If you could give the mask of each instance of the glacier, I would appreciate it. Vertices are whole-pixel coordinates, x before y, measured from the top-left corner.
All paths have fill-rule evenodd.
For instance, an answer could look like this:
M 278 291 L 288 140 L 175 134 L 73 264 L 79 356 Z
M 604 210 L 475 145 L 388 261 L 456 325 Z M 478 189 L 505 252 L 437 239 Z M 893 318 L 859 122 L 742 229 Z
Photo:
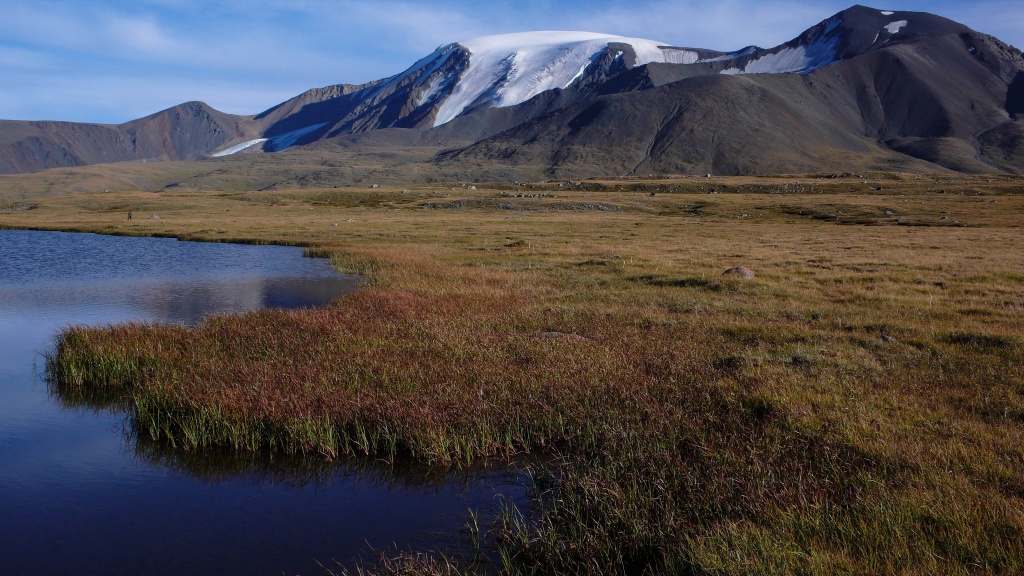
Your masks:
M 434 126 L 445 124 L 474 107 L 483 104 L 492 107 L 505 107 L 517 105 L 545 91 L 566 88 L 582 75 L 591 62 L 612 44 L 628 44 L 636 54 L 636 66 L 657 62 L 686 64 L 699 62 L 699 55 L 695 51 L 671 47 L 665 43 L 649 40 L 588 32 L 540 31 L 481 37 L 456 43 L 470 52 L 470 63 L 452 92 L 440 107 L 435 117 Z

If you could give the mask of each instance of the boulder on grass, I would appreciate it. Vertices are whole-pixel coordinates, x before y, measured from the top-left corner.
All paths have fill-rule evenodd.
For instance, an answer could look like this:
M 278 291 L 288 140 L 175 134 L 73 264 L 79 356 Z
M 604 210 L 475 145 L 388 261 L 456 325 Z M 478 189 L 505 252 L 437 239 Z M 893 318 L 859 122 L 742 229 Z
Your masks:
M 739 266 L 741 267 L 734 267 L 727 270 L 723 274 L 724 276 L 737 277 L 746 280 L 751 280 L 755 278 L 755 275 L 753 271 L 745 267 Z

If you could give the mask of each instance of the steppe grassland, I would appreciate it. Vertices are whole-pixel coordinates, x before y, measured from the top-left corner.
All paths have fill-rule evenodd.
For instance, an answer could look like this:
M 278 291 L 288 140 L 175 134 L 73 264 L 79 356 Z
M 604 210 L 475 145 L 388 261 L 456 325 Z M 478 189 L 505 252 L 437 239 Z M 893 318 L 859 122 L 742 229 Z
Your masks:
M 367 278 L 367 286 L 327 309 L 214 318 L 195 328 L 131 325 L 66 331 L 54 363 L 64 394 L 88 396 L 100 389 L 130 405 L 138 431 L 191 450 L 213 445 L 339 455 L 360 454 L 455 464 L 528 452 L 554 454 L 557 464 L 537 476 L 543 513 L 527 520 L 510 511 L 499 531 L 509 571 L 517 572 L 932 573 L 1012 572 L 1024 569 L 1024 327 L 1024 199 L 1018 179 L 826 179 L 790 177 L 601 183 L 601 192 L 568 183 L 512 188 L 416 186 L 411 188 L 278 190 L 265 192 L 80 194 L 36 201 L 33 208 L 0 212 L 0 225 L 300 244 Z M 721 271 L 740 264 L 757 272 L 752 282 L 726 278 Z

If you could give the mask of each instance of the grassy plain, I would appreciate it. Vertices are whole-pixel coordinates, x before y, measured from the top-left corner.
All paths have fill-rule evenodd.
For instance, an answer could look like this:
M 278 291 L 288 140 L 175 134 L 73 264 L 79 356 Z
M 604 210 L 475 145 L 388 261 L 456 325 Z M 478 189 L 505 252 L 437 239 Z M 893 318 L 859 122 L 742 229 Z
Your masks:
M 65 331 L 53 364 L 62 394 L 113 398 L 129 407 L 140 434 L 189 450 L 221 445 L 244 450 L 278 449 L 333 458 L 356 454 L 454 465 L 527 453 L 552 455 L 554 466 L 536 475 L 540 513 L 525 517 L 511 510 L 496 528 L 507 573 L 740 574 L 1011 574 L 1024 570 L 1024 180 L 1012 177 L 869 175 L 557 182 L 529 185 L 419 185 L 411 187 L 85 193 L 36 199 L 22 197 L 0 206 L 0 226 L 301 244 L 332 259 L 341 269 L 366 275 L 367 286 L 328 308 L 215 317 L 196 327 L 132 325 Z M 381 565 L 382 572 L 453 572 L 444 561 L 411 556 Z M 751 268 L 753 281 L 721 276 L 733 265 Z

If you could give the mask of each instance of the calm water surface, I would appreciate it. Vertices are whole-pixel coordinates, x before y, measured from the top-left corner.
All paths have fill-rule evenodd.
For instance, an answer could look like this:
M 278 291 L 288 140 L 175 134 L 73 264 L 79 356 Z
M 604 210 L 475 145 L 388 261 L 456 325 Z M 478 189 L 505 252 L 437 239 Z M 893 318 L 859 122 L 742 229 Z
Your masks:
M 324 304 L 355 288 L 355 278 L 339 276 L 325 261 L 303 258 L 299 248 L 180 242 L 170 239 L 111 237 L 83 234 L 0 230 L 0 574 L 320 574 L 318 562 L 331 567 L 334 558 L 347 564 L 370 548 L 466 549 L 468 538 L 457 533 L 469 509 L 494 512 L 503 498 L 521 502 L 525 488 L 507 471 L 478 472 L 461 476 L 427 469 L 402 469 L 362 461 L 333 467 L 324 463 L 209 453 L 178 453 L 160 445 L 136 441 L 125 433 L 124 415 L 102 410 L 65 407 L 49 392 L 40 372 L 56 331 L 70 324 L 106 324 L 125 321 L 196 322 L 209 313 L 246 311 L 264 307 L 301 307 Z

